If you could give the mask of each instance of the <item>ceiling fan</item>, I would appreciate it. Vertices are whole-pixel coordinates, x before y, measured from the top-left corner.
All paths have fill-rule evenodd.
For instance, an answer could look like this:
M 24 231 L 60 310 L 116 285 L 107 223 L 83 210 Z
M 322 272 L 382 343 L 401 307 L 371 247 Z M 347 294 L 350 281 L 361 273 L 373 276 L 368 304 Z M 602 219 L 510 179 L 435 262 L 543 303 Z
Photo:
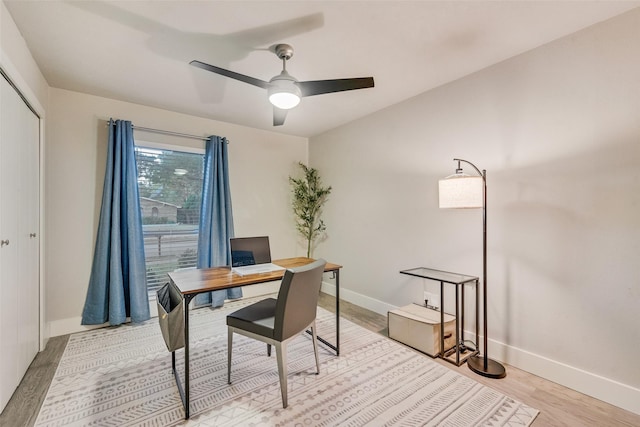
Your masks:
M 288 110 L 298 105 L 302 97 L 324 94 L 328 93 L 375 87 L 373 77 L 309 81 L 300 82 L 286 71 L 286 63 L 293 55 L 293 47 L 287 44 L 277 44 L 275 48 L 275 53 L 283 62 L 283 70 L 279 75 L 275 76 L 268 82 L 211 65 L 195 60 L 191 61 L 190 65 L 221 75 L 241 81 L 267 90 L 269 99 L 274 108 L 273 125 L 278 126 L 283 125 Z

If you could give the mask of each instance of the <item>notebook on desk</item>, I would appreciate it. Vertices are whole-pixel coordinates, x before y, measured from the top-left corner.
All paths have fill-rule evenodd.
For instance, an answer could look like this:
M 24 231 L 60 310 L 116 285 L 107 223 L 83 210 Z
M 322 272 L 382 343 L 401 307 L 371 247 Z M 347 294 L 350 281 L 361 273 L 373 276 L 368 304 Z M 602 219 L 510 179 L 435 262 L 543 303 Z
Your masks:
M 230 244 L 232 264 L 232 271 L 237 274 L 242 276 L 250 274 L 266 273 L 275 271 L 284 270 L 284 268 L 271 262 L 269 240 L 268 236 L 259 236 L 261 237 L 230 238 Z

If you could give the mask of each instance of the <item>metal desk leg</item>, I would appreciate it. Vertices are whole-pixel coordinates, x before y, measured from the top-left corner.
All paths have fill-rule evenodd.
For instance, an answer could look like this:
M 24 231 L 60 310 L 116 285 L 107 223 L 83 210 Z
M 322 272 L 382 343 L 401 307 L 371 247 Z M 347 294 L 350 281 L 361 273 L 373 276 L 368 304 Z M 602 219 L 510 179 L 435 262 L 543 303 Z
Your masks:
M 336 284 L 336 346 L 335 351 L 336 349 L 336 354 L 338 357 L 340 352 L 339 349 L 340 345 L 339 330 L 340 330 L 339 325 L 340 320 L 339 311 L 339 270 L 336 270 L 335 274 Z
M 441 346 L 440 351 L 440 356 L 444 361 L 445 357 L 445 352 L 444 337 L 445 333 L 444 322 L 444 282 L 440 281 L 440 316 L 441 320 L 440 325 L 440 342 Z
M 339 336 L 339 318 L 340 320 L 339 311 L 339 270 L 333 271 L 336 282 L 336 314 L 335 312 L 336 320 L 336 344 L 334 345 L 326 340 L 319 336 L 316 336 L 316 339 L 335 351 L 337 356 L 339 356 L 339 345 L 340 341 Z M 311 336 L 311 331 L 307 330 L 306 332 Z
M 184 404 L 185 410 L 185 419 L 188 419 L 190 415 L 190 373 L 189 352 L 190 348 L 189 341 L 189 304 L 192 298 L 185 297 L 185 319 L 184 323 L 185 331 L 184 363 L 185 385 L 185 394 Z

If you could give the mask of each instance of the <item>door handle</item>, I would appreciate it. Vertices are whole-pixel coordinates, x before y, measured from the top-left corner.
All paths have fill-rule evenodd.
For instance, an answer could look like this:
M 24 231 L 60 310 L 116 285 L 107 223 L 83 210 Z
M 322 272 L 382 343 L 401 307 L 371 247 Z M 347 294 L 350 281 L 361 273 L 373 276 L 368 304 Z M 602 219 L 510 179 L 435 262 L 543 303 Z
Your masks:
M 35 238 L 36 237 L 36 233 L 30 233 L 30 238 Z
M 6 245 L 9 245 L 10 241 L 8 239 L 6 240 L 1 240 L 0 243 L 0 247 L 2 247 Z

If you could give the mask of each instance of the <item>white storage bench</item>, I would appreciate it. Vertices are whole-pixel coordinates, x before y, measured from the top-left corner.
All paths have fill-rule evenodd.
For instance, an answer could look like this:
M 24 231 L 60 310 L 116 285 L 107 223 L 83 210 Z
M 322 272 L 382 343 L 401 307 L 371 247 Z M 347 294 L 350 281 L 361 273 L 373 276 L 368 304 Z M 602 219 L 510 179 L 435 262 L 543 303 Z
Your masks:
M 411 304 L 388 312 L 388 327 L 389 337 L 416 349 L 433 357 L 440 356 L 441 312 L 415 304 Z M 444 318 L 444 343 L 445 351 L 454 347 L 456 343 L 455 320 L 455 316 L 445 313 Z

